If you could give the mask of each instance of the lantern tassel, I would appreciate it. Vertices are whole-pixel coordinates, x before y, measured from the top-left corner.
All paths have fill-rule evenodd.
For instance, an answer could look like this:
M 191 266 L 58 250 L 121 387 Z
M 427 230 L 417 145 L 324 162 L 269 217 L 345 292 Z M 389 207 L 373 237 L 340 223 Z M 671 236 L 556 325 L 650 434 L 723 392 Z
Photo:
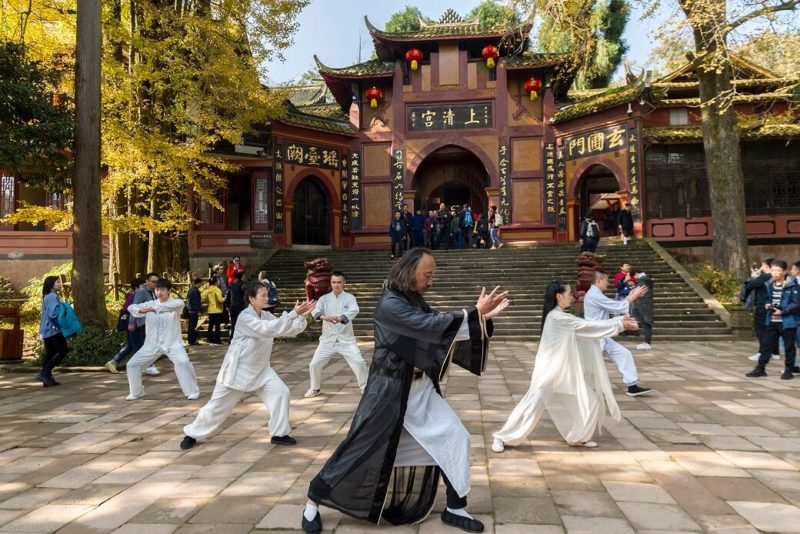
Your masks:
M 536 91 L 531 91 L 530 94 L 530 99 L 531 101 L 535 101 L 538 97 L 538 92 Z
M 375 109 L 378 107 L 378 103 L 377 99 L 371 99 L 370 102 L 370 107 L 374 109 Z
M 418 68 L 418 64 L 417 60 L 412 60 L 411 63 L 411 70 L 416 71 Z
M 487 66 L 489 69 L 493 69 L 495 67 L 495 63 L 494 58 L 490 57 L 488 58 L 487 59 Z

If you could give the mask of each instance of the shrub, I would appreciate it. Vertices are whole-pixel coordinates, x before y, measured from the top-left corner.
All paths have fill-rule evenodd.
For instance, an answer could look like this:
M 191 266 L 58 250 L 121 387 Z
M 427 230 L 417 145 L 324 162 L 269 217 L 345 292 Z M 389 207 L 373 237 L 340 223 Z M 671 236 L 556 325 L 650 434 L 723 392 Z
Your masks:
M 102 366 L 117 353 L 126 339 L 125 333 L 112 330 L 107 330 L 90 325 L 77 335 L 68 339 L 69 352 L 63 364 L 65 366 Z M 44 343 L 38 340 L 35 349 L 40 365 L 44 352 Z
M 23 297 L 19 293 L 7 279 L 0 274 L 0 307 L 3 307 L 17 304 L 11 301 L 14 299 L 18 299 Z
M 708 262 L 698 268 L 694 269 L 693 274 L 700 284 L 707 290 L 722 304 L 727 308 L 740 307 L 738 296 L 742 282 L 734 273 L 716 268 Z

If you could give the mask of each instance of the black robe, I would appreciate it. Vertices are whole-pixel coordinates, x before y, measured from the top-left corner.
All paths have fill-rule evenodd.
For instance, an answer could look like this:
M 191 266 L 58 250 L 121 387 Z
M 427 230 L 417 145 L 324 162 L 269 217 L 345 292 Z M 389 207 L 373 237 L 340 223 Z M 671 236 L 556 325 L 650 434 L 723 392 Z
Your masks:
M 453 343 L 462 321 L 463 313 L 439 313 L 431 309 L 419 295 L 407 295 L 388 288 L 379 300 L 374 313 L 374 354 L 365 391 L 355 413 L 349 433 L 311 483 L 308 495 L 312 501 L 333 508 L 353 517 L 378 523 L 382 517 L 393 524 L 414 523 L 426 517 L 434 504 L 440 471 L 437 466 L 394 468 L 396 453 L 402 429 L 414 368 L 420 369 L 430 377 L 440 395 L 439 383 L 451 361 L 480 376 L 485 367 L 489 338 L 492 332 L 492 322 L 482 318 L 474 306 L 467 309 L 471 340 Z M 394 470 L 394 478 L 391 499 L 386 498 Z

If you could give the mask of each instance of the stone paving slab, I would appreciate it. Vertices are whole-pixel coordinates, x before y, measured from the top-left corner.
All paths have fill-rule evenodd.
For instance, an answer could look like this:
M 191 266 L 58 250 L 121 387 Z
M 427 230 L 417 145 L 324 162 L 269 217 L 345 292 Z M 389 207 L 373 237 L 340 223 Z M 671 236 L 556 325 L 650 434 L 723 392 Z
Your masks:
M 752 342 L 662 343 L 649 352 L 634 351 L 642 383 L 655 389 L 651 396 L 627 398 L 616 367 L 608 365 L 623 420 L 608 420 L 597 449 L 573 449 L 564 444 L 547 414 L 524 443 L 499 455 L 490 451 L 491 437 L 529 386 L 535 343 L 494 343 L 486 374 L 480 379 L 454 368 L 445 386 L 446 399 L 461 417 L 471 436 L 472 480 L 469 509 L 495 534 L 723 532 L 727 534 L 762 532 L 800 532 L 800 380 L 780 381 L 779 365 L 771 364 L 765 379 L 746 379 L 743 374 L 751 368 Z M 202 346 L 190 349 L 202 392 L 198 402 L 183 399 L 168 360 L 162 360 L 160 377 L 145 377 L 146 397 L 127 402 L 126 375 L 82 372 L 61 375 L 62 387 L 43 389 L 27 375 L 0 375 L 0 532 L 118 533 L 123 534 L 235 534 L 298 532 L 308 484 L 347 432 L 359 396 L 353 375 L 344 361 L 334 358 L 324 373 L 323 395 L 313 399 L 301 398 L 308 386 L 308 367 L 314 344 L 279 341 L 272 357 L 273 366 L 292 391 L 291 422 L 298 445 L 290 448 L 271 445 L 266 426 L 268 413 L 254 394 L 244 398 L 216 437 L 188 452 L 180 452 L 181 427 L 191 421 L 210 394 L 225 349 Z M 418 526 L 374 526 L 323 508 L 324 531 L 340 534 L 382 531 L 425 534 L 456 532 L 439 521 L 444 502 L 442 488 L 433 514 Z M 371 355 L 371 345 L 361 345 L 367 360 Z

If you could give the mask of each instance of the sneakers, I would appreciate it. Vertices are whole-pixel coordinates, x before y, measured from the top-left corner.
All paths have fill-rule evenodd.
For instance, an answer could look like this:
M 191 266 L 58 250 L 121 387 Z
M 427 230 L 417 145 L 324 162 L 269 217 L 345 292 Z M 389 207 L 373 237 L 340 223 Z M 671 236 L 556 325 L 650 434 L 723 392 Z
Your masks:
M 504 450 L 504 443 L 501 439 L 494 438 L 491 448 L 494 452 L 498 453 L 502 453 Z
M 321 390 L 319 389 L 310 389 L 304 394 L 304 398 L 312 398 L 317 396 L 321 394 Z
M 587 441 L 583 442 L 569 443 L 567 444 L 571 447 L 596 448 L 599 447 L 597 443 L 593 441 Z
M 161 374 L 157 367 L 155 365 L 151 365 L 151 366 L 145 369 L 144 373 L 151 376 L 157 376 Z
M 505 244 L 501 242 L 498 246 L 497 248 L 499 249 L 503 247 L 504 245 Z
M 116 363 L 112 360 L 110 361 L 109 361 L 105 364 L 105 368 L 110 372 L 114 374 L 118 374 L 119 372 L 117 368 Z
M 288 435 L 283 436 L 274 436 L 270 439 L 272 444 L 289 446 L 296 445 L 297 441 L 293 438 Z
M 476 519 L 454 514 L 446 510 L 441 513 L 441 521 L 446 524 L 471 533 L 480 533 L 484 531 L 484 526 L 482 522 Z
M 747 358 L 751 361 L 758 361 L 760 357 L 760 353 L 756 353 Z M 780 354 L 773 354 L 771 357 L 772 360 L 780 360 L 781 358 Z
M 639 350 L 651 350 L 652 348 L 650 344 L 645 342 L 645 343 L 638 344 L 636 348 Z
M 43 383 L 43 387 L 48 387 L 57 385 L 49 376 L 42 374 L 44 373 L 40 373 L 35 376 L 35 379 Z
M 185 451 L 188 450 L 192 449 L 195 445 L 196 443 L 196 439 L 189 436 L 185 436 L 183 440 L 181 441 L 180 445 L 180 449 Z
M 130 394 L 126 397 L 127 402 L 128 401 L 131 401 L 136 400 L 144 396 L 144 393 L 138 395 Z
M 321 517 L 318 511 L 313 520 L 310 521 L 306 519 L 305 515 L 302 516 L 302 528 L 305 533 L 310 534 L 319 534 L 322 530 L 322 526 Z
M 785 369 L 780 378 L 784 380 L 789 380 L 793 379 L 793 373 L 791 369 Z
M 187 396 L 187 400 L 196 400 L 199 398 L 200 394 L 199 392 L 195 393 L 194 393 Z
M 628 387 L 626 394 L 633 397 L 644 395 L 650 393 L 652 389 L 641 387 L 635 384 Z
M 497 247 L 493 245 L 490 249 L 491 250 L 496 250 L 497 248 Z
M 757 367 L 751 371 L 745 374 L 746 377 L 765 377 L 768 375 L 767 374 L 764 369 Z

